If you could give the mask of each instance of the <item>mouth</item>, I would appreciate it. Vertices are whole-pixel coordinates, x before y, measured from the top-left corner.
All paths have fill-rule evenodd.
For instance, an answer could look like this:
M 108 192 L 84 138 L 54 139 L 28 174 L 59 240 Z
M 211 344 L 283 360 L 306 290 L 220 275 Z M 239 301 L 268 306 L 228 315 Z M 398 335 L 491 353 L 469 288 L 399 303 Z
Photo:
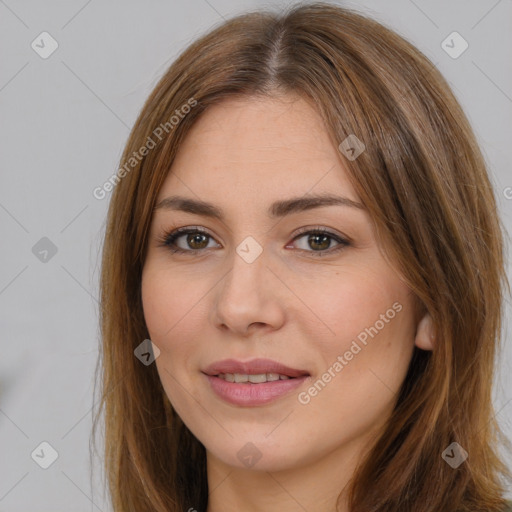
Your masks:
M 209 383 L 211 388 L 218 397 L 231 404 L 241 406 L 253 406 L 266 404 L 288 394 L 302 384 L 312 376 L 307 370 L 293 368 L 269 359 L 257 359 L 246 362 L 237 361 L 232 359 L 214 363 L 202 371 Z
M 221 373 L 215 376 L 222 379 L 228 382 L 244 383 L 253 384 L 258 384 L 268 382 L 273 382 L 279 380 L 284 380 L 296 378 L 276 373 L 247 374 L 234 373 Z
M 258 383 L 296 378 L 310 375 L 307 370 L 293 368 L 273 360 L 267 359 L 254 359 L 250 361 L 244 362 L 231 359 L 226 359 L 212 364 L 202 371 L 207 375 L 219 377 L 229 382 L 243 382 Z

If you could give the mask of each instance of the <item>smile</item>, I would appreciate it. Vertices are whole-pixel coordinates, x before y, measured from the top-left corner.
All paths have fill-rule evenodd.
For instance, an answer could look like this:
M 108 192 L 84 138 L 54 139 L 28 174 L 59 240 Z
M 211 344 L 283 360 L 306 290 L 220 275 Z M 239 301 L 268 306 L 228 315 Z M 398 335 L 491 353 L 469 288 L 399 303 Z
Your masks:
M 287 395 L 311 378 L 308 371 L 290 367 L 273 360 L 265 359 L 256 359 L 245 362 L 228 359 L 211 364 L 202 371 L 211 389 L 217 397 L 230 404 L 240 406 L 253 406 L 264 405 L 275 401 Z
M 264 373 L 252 375 L 235 373 L 227 373 L 216 375 L 218 377 L 227 381 L 227 382 L 246 383 L 250 383 L 257 384 L 267 382 L 271 382 L 281 380 L 286 380 L 292 378 L 286 375 L 282 375 L 275 373 Z

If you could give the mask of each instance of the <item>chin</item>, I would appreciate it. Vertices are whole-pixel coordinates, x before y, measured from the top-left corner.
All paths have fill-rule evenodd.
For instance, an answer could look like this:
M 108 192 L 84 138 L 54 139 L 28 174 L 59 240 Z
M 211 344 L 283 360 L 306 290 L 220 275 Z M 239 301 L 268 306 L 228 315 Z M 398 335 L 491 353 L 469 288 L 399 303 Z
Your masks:
M 223 443 L 219 443 L 217 439 L 204 440 L 203 444 L 209 454 L 228 466 L 236 468 L 257 471 L 276 472 L 294 469 L 311 463 L 315 457 L 313 453 L 305 453 L 297 449 L 306 446 L 311 450 L 311 443 L 306 444 L 302 441 L 296 441 L 287 434 L 283 438 L 269 439 L 267 428 L 265 433 L 231 437 L 227 436 Z

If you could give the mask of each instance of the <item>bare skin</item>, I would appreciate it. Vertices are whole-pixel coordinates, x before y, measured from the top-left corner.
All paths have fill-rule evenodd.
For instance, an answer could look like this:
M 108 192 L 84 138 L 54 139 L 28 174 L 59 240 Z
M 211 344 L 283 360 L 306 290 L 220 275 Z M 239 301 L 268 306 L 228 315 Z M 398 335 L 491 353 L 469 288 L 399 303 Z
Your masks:
M 323 206 L 272 219 L 267 212 L 272 202 L 329 193 L 361 203 L 347 177 L 343 156 L 329 138 L 317 112 L 305 100 L 291 96 L 276 99 L 247 98 L 227 100 L 207 110 L 184 141 L 156 201 L 178 195 L 211 203 L 224 213 L 223 219 L 160 207 L 152 219 L 148 252 L 143 271 L 142 292 L 145 318 L 151 338 L 161 352 L 155 363 L 166 394 L 183 421 L 206 448 L 209 491 L 208 512 L 231 511 L 348 511 L 342 491 L 359 461 L 380 433 L 394 406 L 396 395 L 405 377 L 415 344 L 426 351 L 432 349 L 431 321 L 427 315 L 417 326 L 413 313 L 414 296 L 396 271 L 387 263 L 379 247 L 366 209 L 348 205 Z M 256 406 L 232 405 L 214 393 L 203 371 L 208 364 L 229 358 L 246 361 L 256 358 L 270 358 L 293 368 L 306 369 L 309 376 L 300 387 L 266 404 Z M 187 253 L 174 253 L 160 242 L 168 232 L 181 227 L 201 227 L 208 233 L 182 234 L 174 243 Z M 346 242 L 296 232 L 301 228 L 323 228 Z M 259 245 L 261 253 L 250 263 L 235 250 L 242 244 L 252 255 Z M 251 236 L 258 245 L 244 245 Z M 311 391 L 319 378 L 324 384 Z M 341 492 L 342 496 L 337 510 L 336 501 Z

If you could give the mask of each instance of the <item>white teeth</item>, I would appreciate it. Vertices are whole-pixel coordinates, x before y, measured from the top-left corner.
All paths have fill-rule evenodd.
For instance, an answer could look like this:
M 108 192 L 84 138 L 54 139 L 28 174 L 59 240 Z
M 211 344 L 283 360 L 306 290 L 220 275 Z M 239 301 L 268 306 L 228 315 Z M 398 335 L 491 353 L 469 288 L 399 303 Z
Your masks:
M 259 374 L 257 375 L 250 375 L 248 376 L 248 380 L 252 383 L 262 383 L 267 381 L 267 379 L 266 374 Z
M 236 374 L 227 373 L 223 374 L 219 374 L 218 377 L 223 379 L 228 382 L 243 383 L 251 382 L 249 383 L 261 383 L 290 379 L 290 377 L 285 375 L 281 375 L 276 373 L 266 373 L 253 375 L 243 374 Z

